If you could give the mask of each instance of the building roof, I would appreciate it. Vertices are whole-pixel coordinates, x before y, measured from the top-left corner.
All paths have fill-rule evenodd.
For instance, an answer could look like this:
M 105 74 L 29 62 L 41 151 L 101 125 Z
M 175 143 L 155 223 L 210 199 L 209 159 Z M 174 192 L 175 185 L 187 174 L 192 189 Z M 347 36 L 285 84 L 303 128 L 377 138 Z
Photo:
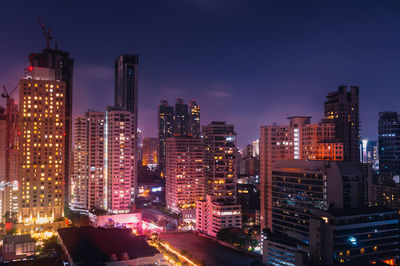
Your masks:
M 121 260 L 125 253 L 131 260 L 135 258 L 153 256 L 159 252 L 156 248 L 149 245 L 143 236 L 135 236 L 130 229 L 125 229 L 113 228 L 109 229 L 103 228 L 97 228 L 86 226 L 87 227 L 69 228 L 64 228 L 57 230 L 63 245 L 66 249 L 74 262 L 88 262 L 92 263 L 112 261 L 112 254 L 116 260 Z
M 4 244 L 16 243 L 15 244 L 30 242 L 36 242 L 36 240 L 32 238 L 30 234 L 26 234 L 22 235 L 6 235 L 4 238 Z

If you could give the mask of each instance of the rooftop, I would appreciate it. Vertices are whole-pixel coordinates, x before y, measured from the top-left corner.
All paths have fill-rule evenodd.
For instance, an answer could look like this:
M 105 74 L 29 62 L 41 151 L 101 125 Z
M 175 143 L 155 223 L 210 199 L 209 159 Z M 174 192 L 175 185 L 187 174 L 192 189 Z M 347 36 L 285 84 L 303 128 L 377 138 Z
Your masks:
M 144 237 L 134 235 L 130 229 L 125 229 L 113 228 L 109 229 L 103 228 L 96 228 L 88 226 L 87 227 L 71 228 L 63 228 L 58 230 L 58 233 L 64 245 L 74 262 L 86 262 L 94 263 L 125 259 L 135 259 L 141 257 L 153 256 L 158 253 L 159 253 L 156 248 L 149 245 Z M 113 255 L 114 259 L 110 259 Z

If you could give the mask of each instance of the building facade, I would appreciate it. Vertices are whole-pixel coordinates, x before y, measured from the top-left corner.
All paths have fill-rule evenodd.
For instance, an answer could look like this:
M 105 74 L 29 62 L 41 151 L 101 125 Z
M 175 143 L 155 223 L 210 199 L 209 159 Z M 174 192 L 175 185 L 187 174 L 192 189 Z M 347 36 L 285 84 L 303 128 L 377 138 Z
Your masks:
M 260 149 L 260 166 L 261 200 L 261 222 L 262 228 L 266 227 L 271 228 L 272 220 L 271 214 L 272 202 L 271 185 L 272 187 L 272 169 L 273 165 L 276 160 L 290 160 L 294 159 L 307 160 L 326 160 L 339 161 L 343 160 L 344 154 L 343 144 L 336 141 L 335 124 L 323 122 L 311 124 L 311 117 L 301 116 L 288 117 L 290 121 L 290 125 L 278 125 L 262 126 L 260 130 L 260 139 L 259 143 Z
M 167 100 L 162 100 L 158 110 L 158 143 L 159 141 L 158 148 L 158 156 L 159 168 L 162 173 L 166 172 L 165 171 L 166 145 L 166 139 L 173 136 L 173 132 L 174 114 L 173 106 L 169 106 Z
M 21 79 L 20 84 L 20 102 L 19 121 L 20 131 L 19 148 L 20 152 L 19 163 L 19 212 L 18 219 L 20 223 L 28 224 L 42 224 L 51 223 L 64 216 L 65 183 L 67 164 L 65 155 L 67 142 L 66 105 L 66 82 L 57 80 L 55 76 L 55 70 L 51 68 L 33 68 L 31 79 Z
M 105 181 L 104 176 L 104 133 L 105 113 L 90 110 L 83 116 L 79 116 L 75 118 L 74 140 L 74 165 L 72 185 L 72 206 L 78 209 L 84 209 L 88 210 L 99 209 L 105 209 L 104 200 L 105 195 L 104 192 Z
M 349 92 L 347 86 L 339 86 L 338 91 L 330 93 L 327 95 L 324 108 L 325 114 L 325 120 L 335 124 L 335 131 L 337 142 L 343 143 L 343 150 L 344 160 L 358 162 L 360 161 L 359 147 L 360 139 L 359 103 L 359 87 L 355 86 L 351 86 Z
M 206 194 L 212 195 L 221 198 L 232 201 L 236 201 L 236 182 L 237 178 L 235 157 L 236 153 L 236 134 L 234 130 L 234 126 L 226 124 L 226 122 L 219 122 L 215 121 L 202 127 L 202 131 L 205 149 L 205 163 L 206 167 L 205 171 L 206 181 Z
M 226 201 L 220 198 L 211 195 L 207 195 L 205 200 L 200 200 L 196 202 L 196 226 L 197 230 L 201 232 L 209 235 L 213 237 L 217 237 L 217 233 L 221 230 L 227 228 L 232 228 L 234 227 L 241 228 L 242 226 L 241 204 L 234 204 L 230 201 Z
M 188 120 L 188 124 L 189 134 L 195 138 L 200 138 L 200 132 L 201 128 L 200 121 L 200 106 L 193 100 L 191 100 L 189 105 Z
M 167 139 L 166 152 L 167 163 L 166 166 L 166 198 L 167 208 L 180 213 L 189 209 L 193 210 L 193 219 L 195 222 L 195 206 L 196 200 L 200 200 L 204 198 L 204 157 L 203 144 L 202 140 L 189 137 L 173 137 Z
M 316 213 L 314 217 L 310 219 L 310 248 L 311 260 L 320 264 L 326 265 L 339 264 L 352 264 L 365 265 L 378 262 L 385 262 L 389 265 L 394 265 L 399 256 L 399 220 L 397 211 L 389 209 L 373 207 L 374 208 L 339 209 Z
M 158 163 L 158 142 L 157 138 L 144 138 L 143 140 L 142 153 L 142 166 L 146 166 L 152 169 L 156 168 Z
M 63 51 L 56 49 L 46 48 L 40 53 L 31 53 L 29 57 L 30 65 L 34 73 L 38 69 L 52 69 L 54 72 L 54 80 L 65 81 L 65 91 L 64 95 L 65 101 L 64 111 L 65 127 L 65 143 L 64 152 L 65 170 L 64 191 L 66 192 L 65 197 L 65 204 L 67 205 L 70 201 L 69 196 L 70 186 L 70 182 L 72 171 L 72 127 L 73 119 L 72 121 L 73 81 L 73 69 L 74 59 L 69 57 L 69 52 Z
M 400 175 L 400 123 L 399 116 L 397 112 L 380 112 L 379 115 L 378 127 L 379 149 L 379 170 L 381 173 L 395 175 Z
M 135 158 L 136 154 L 136 140 L 135 142 L 136 129 L 135 114 L 118 107 L 108 107 L 105 114 L 104 137 L 104 178 L 105 190 L 104 205 L 107 211 L 111 213 L 127 213 L 131 211 L 134 206 L 136 195 L 137 180 L 136 175 L 136 162 Z

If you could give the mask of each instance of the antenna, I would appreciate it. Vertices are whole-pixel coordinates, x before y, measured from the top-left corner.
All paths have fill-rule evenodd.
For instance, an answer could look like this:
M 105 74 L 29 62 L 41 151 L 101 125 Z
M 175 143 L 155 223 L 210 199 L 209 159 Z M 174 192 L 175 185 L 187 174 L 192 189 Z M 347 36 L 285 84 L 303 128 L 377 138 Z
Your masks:
M 42 23 L 41 19 L 39 18 L 38 17 L 38 21 L 41 27 L 46 40 L 46 47 L 49 48 L 50 42 L 51 42 L 53 38 L 50 35 L 50 28 L 47 27 L 47 29 L 46 29 L 46 25 Z

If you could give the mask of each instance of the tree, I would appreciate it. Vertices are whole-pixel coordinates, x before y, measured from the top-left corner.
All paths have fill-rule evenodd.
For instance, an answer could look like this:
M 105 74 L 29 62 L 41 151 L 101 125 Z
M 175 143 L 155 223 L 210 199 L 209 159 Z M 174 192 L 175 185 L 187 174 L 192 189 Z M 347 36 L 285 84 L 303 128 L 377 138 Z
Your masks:
M 44 254 L 48 255 L 53 256 L 57 254 L 61 254 L 62 248 L 58 241 L 57 237 L 55 236 L 53 236 L 46 240 L 44 240 L 44 241 L 43 249 L 42 250 Z

